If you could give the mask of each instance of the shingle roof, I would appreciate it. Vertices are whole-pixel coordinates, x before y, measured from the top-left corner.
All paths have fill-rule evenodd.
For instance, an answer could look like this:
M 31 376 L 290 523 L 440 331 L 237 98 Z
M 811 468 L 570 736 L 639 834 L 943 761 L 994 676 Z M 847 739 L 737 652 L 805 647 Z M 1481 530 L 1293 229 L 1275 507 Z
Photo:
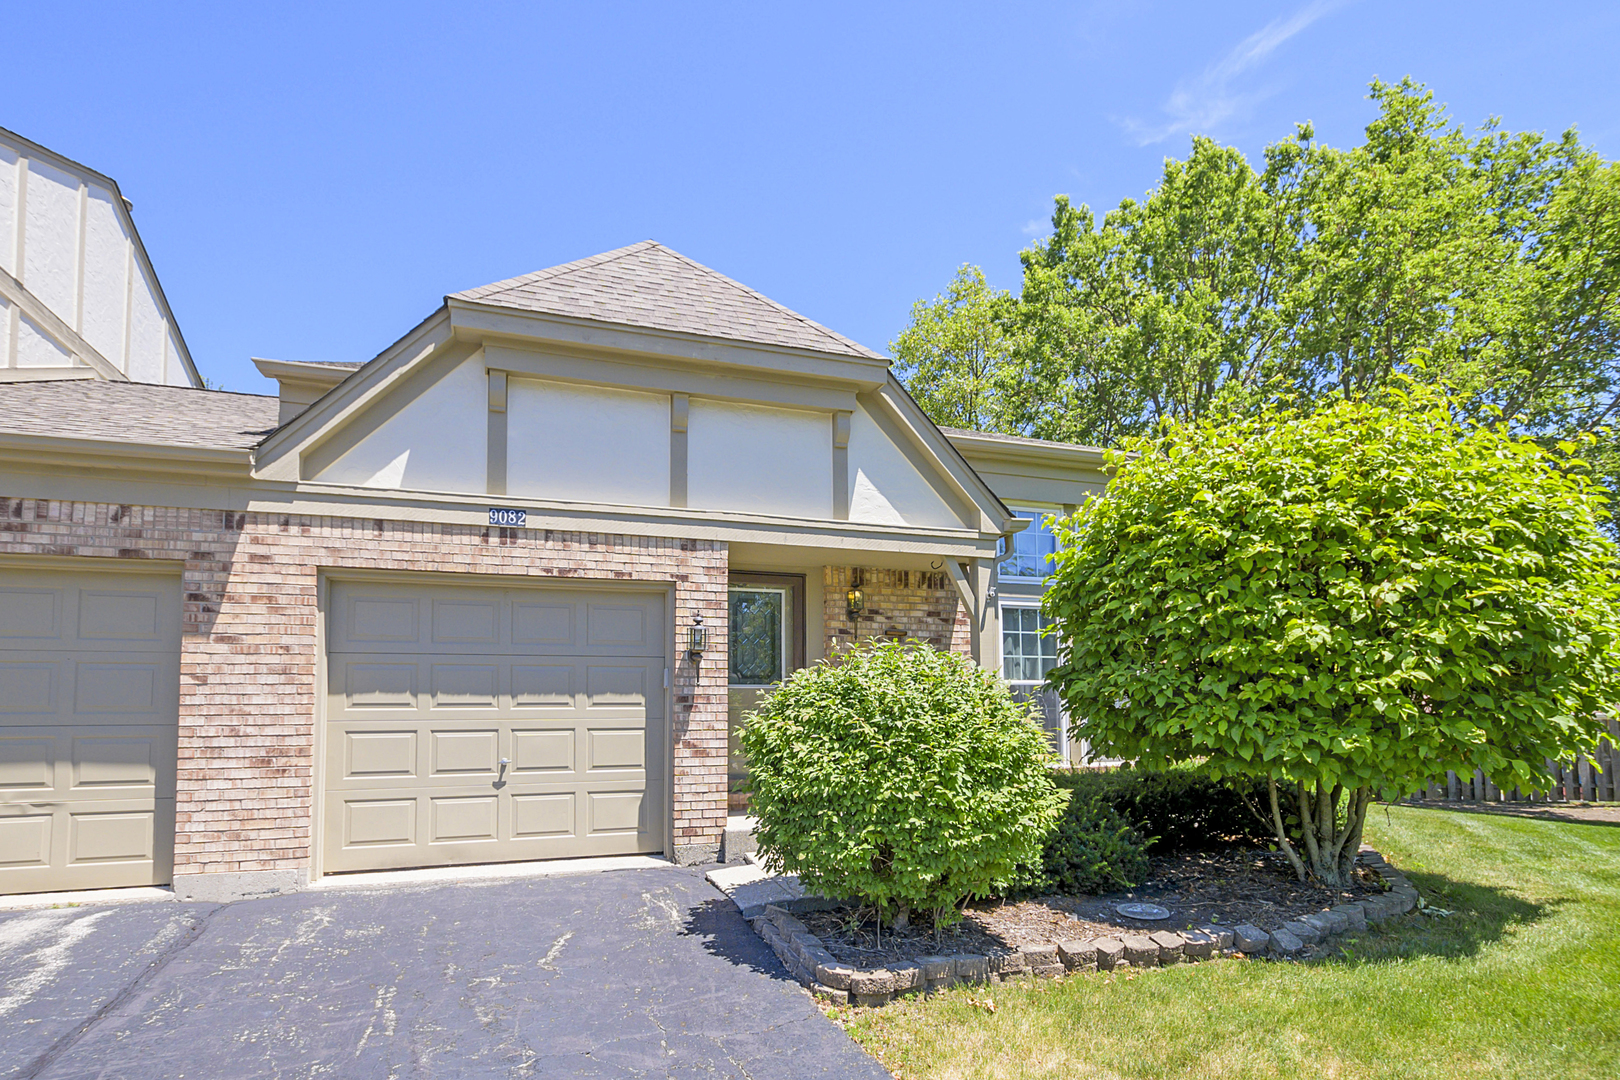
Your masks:
M 948 437 L 958 436 L 997 441 L 1011 444 L 1035 447 L 1055 447 L 1099 451 L 1103 448 L 1082 444 L 1052 441 L 997 433 L 977 431 L 944 426 L 940 426 L 940 431 Z
M 241 450 L 253 448 L 278 426 L 279 399 L 274 397 L 149 384 L 82 379 L 0 383 L 0 434 L 40 435 L 91 440 L 151 444 L 208 449 Z
M 529 311 L 755 343 L 781 346 L 881 360 L 877 353 L 664 246 L 650 240 L 588 258 L 453 294 L 453 298 Z

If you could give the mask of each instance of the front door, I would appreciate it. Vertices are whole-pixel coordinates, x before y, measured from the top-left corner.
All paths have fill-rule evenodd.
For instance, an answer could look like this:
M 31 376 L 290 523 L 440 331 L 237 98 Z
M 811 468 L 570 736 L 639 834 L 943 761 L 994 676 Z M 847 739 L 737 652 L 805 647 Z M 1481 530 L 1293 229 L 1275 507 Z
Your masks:
M 746 805 L 739 789 L 748 776 L 747 762 L 737 742 L 743 718 L 755 708 L 766 691 L 804 665 L 804 578 L 798 575 L 734 572 L 730 580 L 729 596 L 728 705 L 730 761 L 728 776 L 733 807 Z

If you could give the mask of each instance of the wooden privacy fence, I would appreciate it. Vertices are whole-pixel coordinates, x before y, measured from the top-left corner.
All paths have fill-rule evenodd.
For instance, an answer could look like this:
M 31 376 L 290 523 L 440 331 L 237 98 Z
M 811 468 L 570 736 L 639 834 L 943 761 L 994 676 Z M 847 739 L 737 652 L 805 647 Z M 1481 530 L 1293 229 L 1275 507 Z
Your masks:
M 1547 785 L 1527 793 L 1517 788 L 1503 792 L 1478 771 L 1471 775 L 1452 772 L 1409 797 L 1412 801 L 1529 802 L 1620 801 L 1620 720 L 1611 717 L 1606 721 L 1609 734 L 1600 744 L 1594 758 L 1559 762 L 1547 761 Z

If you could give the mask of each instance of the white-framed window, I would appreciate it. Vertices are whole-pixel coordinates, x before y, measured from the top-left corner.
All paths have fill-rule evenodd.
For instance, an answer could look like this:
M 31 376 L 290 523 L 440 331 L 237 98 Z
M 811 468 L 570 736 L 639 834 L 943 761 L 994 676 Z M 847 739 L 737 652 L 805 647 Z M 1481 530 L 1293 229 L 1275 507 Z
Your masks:
M 786 588 L 765 586 L 735 585 L 729 588 L 730 639 L 728 684 L 732 687 L 764 687 L 782 681 L 789 665 L 789 644 L 788 621 L 791 617 L 791 591 Z
M 1049 560 L 1057 548 L 1055 535 L 1051 529 L 1054 511 L 1012 508 L 1014 516 L 1031 522 L 1025 529 L 1013 535 L 1004 542 L 1005 549 L 998 564 L 999 575 L 1005 579 L 1038 581 L 1046 577 L 1051 571 Z
M 1037 705 L 1039 720 L 1063 762 L 1067 765 L 1071 754 L 1066 713 L 1055 691 L 1046 682 L 1058 659 L 1057 638 L 1046 631 L 1050 624 L 1036 603 L 1003 602 L 1000 608 L 1002 623 L 1002 659 L 1003 677 L 1010 684 L 1014 697 L 1021 701 L 1032 701 Z

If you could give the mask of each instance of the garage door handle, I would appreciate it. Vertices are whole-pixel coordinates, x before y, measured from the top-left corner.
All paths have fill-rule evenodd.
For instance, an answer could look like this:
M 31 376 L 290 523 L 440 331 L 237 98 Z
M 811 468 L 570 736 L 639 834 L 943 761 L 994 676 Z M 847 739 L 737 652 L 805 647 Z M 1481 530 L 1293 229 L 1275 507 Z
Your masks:
M 503 769 L 511 763 L 511 759 L 502 757 L 498 762 L 498 765 Z

